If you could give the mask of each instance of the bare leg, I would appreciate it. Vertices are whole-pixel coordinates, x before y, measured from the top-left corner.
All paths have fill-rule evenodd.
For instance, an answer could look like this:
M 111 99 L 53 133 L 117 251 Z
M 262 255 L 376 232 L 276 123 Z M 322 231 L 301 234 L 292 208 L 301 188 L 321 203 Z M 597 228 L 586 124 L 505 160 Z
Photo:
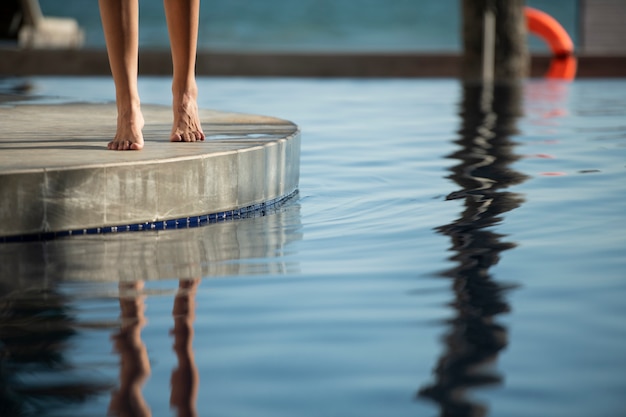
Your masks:
M 175 142 L 180 141 L 191 142 L 206 139 L 201 127 L 198 113 L 197 98 L 198 92 L 195 77 L 195 70 L 200 0 L 164 0 L 164 5 L 170 40 L 173 65 L 173 78 L 172 87 L 174 120 L 170 140 Z
M 99 0 L 100 13 L 104 31 L 110 65 L 116 89 L 117 119 L 117 129 L 115 137 L 108 145 L 108 149 L 117 150 L 137 150 L 142 149 L 144 144 L 142 132 L 144 121 L 140 108 L 140 101 L 137 86 L 138 52 L 138 18 L 139 14 L 138 0 Z

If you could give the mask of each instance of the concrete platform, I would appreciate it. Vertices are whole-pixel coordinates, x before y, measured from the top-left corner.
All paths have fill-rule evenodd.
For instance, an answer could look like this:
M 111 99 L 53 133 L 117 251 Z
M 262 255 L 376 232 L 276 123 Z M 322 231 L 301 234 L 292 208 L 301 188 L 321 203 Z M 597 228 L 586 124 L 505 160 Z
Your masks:
M 194 143 L 170 143 L 168 139 L 172 118 L 171 109 L 159 106 L 142 106 L 146 123 L 144 130 L 145 148 L 141 151 L 108 151 L 106 145 L 115 132 L 116 111 L 114 104 L 89 104 L 78 103 L 58 105 L 19 105 L 12 107 L 0 107 L 0 192 L 0 241 L 47 238 L 70 234 L 84 234 L 115 231 L 184 227 L 243 215 L 278 203 L 297 192 L 299 178 L 300 132 L 296 124 L 271 117 L 201 110 L 201 118 L 207 141 Z

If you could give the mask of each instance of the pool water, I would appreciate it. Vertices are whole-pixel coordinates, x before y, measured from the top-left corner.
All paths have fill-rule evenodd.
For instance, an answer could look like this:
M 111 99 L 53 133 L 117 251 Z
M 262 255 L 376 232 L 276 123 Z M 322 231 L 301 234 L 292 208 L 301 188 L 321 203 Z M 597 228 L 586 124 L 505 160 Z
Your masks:
M 46 242 L 2 244 L 0 250 L 0 416 L 198 415 L 203 416 L 436 416 L 614 416 L 626 414 L 626 80 L 582 80 L 569 84 L 532 79 L 520 87 L 463 87 L 457 80 L 401 80 L 200 78 L 201 107 L 276 116 L 296 122 L 303 130 L 299 197 L 268 215 L 220 223 L 196 229 L 70 237 Z M 33 78 L 29 101 L 52 103 L 113 101 L 113 85 L 109 78 Z M 170 104 L 167 78 L 144 78 L 139 81 L 143 103 Z

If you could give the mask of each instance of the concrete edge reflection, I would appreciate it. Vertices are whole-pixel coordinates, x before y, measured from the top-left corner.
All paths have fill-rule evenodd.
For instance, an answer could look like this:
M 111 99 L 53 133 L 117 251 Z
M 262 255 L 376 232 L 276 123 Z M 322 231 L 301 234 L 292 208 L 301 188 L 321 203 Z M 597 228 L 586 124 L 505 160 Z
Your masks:
M 300 266 L 294 261 L 284 259 L 285 247 L 302 238 L 300 204 L 296 199 L 275 210 L 262 216 L 222 222 L 196 228 L 103 235 L 75 236 L 47 241 L 8 243 L 0 244 L 0 289 L 21 288 L 59 281 L 102 282 L 121 282 L 198 277 L 297 273 Z

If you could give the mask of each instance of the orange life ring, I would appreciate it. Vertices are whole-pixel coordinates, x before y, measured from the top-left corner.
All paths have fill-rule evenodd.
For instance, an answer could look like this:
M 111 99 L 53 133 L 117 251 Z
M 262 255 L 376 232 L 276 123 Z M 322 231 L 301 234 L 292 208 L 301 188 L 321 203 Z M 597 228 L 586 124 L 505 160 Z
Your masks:
M 574 46 L 571 39 L 563 27 L 552 17 L 546 13 L 530 7 L 525 7 L 524 11 L 529 32 L 542 38 L 549 46 L 552 52 L 553 56 L 549 69 L 545 76 L 549 78 L 555 79 L 574 80 L 577 67 L 577 61 L 574 55 Z

